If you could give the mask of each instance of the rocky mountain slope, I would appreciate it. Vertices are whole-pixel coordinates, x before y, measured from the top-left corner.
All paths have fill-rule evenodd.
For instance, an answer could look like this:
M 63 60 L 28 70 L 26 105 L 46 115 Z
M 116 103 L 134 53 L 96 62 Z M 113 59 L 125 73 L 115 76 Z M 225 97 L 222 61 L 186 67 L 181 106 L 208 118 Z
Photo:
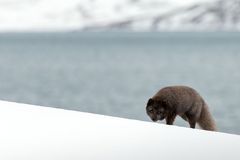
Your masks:
M 58 31 L 81 30 L 123 30 L 146 31 L 152 30 L 156 31 L 160 31 L 205 30 L 240 30 L 240 0 L 187 0 L 183 1 L 173 0 L 104 0 L 73 0 L 69 1 L 57 0 L 0 0 L 0 31 Z

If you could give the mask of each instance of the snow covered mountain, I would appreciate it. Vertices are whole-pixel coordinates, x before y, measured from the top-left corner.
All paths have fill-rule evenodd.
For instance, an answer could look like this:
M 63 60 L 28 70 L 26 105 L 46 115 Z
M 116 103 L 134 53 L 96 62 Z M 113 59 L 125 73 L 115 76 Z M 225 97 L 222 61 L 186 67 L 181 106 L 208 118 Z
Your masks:
M 240 0 L 186 0 L 182 1 L 176 0 L 96 0 L 73 0 L 69 1 L 59 0 L 0 0 L 0 32 L 9 31 L 60 31 L 83 30 L 133 30 L 137 31 L 160 30 L 174 31 L 191 30 L 240 30 Z

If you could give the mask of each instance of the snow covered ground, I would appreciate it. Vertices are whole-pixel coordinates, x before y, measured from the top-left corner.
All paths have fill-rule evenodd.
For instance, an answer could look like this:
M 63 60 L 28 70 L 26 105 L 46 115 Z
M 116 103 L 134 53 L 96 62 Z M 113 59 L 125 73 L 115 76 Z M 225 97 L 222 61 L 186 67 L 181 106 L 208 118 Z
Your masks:
M 73 0 L 69 1 L 59 0 L 0 0 L 0 32 L 11 31 L 60 31 L 83 30 L 136 30 L 140 31 L 155 30 L 240 30 L 240 0 L 186 0 L 182 1 L 176 0 L 105 0 Z
M 73 160 L 97 160 L 101 159 L 108 160 L 125 160 L 129 159 L 144 160 L 168 159 L 173 160 L 185 159 L 186 160 L 201 160 L 205 159 L 214 160 L 239 160 L 240 156 L 239 150 L 240 144 L 240 136 L 234 135 L 173 126 L 169 126 L 161 124 L 131 120 L 106 116 L 59 109 L 0 101 L 0 124 L 1 128 L 0 135 L 0 159 L 5 160 L 17 160 L 21 159 L 28 160 L 64 160 L 68 159 Z

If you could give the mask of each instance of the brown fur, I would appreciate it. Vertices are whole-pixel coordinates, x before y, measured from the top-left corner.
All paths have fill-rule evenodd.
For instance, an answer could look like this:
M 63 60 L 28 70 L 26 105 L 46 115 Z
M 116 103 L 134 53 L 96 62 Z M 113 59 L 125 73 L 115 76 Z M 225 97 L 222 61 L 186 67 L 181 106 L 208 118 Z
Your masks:
M 156 121 L 166 119 L 166 124 L 171 125 L 172 125 L 177 115 L 181 116 L 181 117 L 189 123 L 191 128 L 195 128 L 197 122 L 201 128 L 205 130 L 207 130 L 216 131 L 216 127 L 215 122 L 212 117 L 212 116 L 209 111 L 208 106 L 203 99 L 198 93 L 198 92 L 191 88 L 186 86 L 170 86 L 164 88 L 159 91 L 151 98 L 148 101 L 146 109 L 148 116 L 154 121 Z

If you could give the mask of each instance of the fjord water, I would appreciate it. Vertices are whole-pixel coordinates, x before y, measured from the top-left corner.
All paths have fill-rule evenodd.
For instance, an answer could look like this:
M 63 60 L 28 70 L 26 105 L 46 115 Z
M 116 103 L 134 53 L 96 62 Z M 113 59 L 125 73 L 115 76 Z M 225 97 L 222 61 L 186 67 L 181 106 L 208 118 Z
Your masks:
M 204 98 L 208 104 L 218 126 L 219 131 L 231 133 L 240 134 L 240 47 L 240 33 L 234 32 L 211 32 L 193 33 L 189 32 L 175 33 L 161 33 L 105 32 L 72 32 L 70 33 L 5 33 L 0 34 L 0 99 L 5 100 L 82 111 L 141 120 L 149 120 L 145 112 L 145 106 L 148 99 L 150 97 L 162 87 L 172 85 L 187 85 L 196 89 Z M 177 125 L 188 126 L 184 121 L 178 118 L 176 122 Z

